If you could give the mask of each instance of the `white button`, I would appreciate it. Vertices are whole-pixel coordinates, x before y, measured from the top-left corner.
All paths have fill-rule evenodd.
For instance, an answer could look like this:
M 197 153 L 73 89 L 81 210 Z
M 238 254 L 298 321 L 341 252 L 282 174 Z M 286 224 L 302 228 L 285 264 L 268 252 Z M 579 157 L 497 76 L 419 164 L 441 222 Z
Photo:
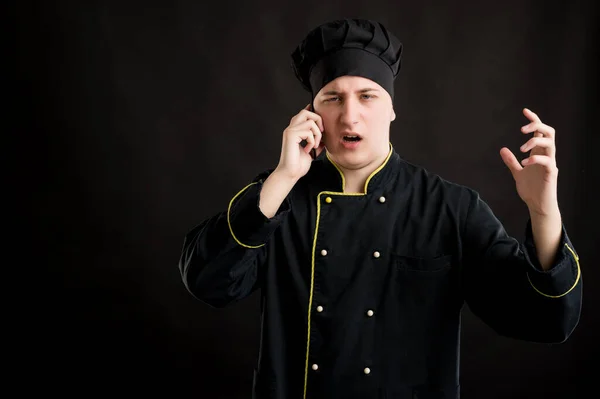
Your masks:
M 317 370 L 318 369 L 318 365 L 317 364 L 313 364 L 312 367 L 313 370 Z
M 321 249 L 321 254 L 322 256 L 326 256 L 327 254 L 327 252 L 324 248 L 322 251 Z
M 373 254 L 373 255 L 375 258 L 379 258 L 380 257 L 380 253 L 377 251 L 376 250 Z
M 386 199 L 384 198 L 386 197 L 382 196 L 379 198 L 379 202 L 382 203 L 384 203 Z
M 367 314 L 369 317 L 373 316 L 374 313 L 373 310 L 369 310 L 368 309 Z
M 322 312 L 323 311 L 323 307 L 322 306 L 318 306 L 317 309 L 318 312 Z
M 368 367 L 364 369 L 364 373 L 366 374 L 370 374 L 370 370 L 371 371 Z

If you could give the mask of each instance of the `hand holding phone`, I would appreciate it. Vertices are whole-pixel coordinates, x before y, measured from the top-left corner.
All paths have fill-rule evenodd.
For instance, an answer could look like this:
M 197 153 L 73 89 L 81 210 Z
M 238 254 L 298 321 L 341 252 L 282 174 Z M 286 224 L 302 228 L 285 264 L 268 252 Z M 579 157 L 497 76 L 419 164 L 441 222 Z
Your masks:
M 309 104 L 292 118 L 289 125 L 283 132 L 282 149 L 280 160 L 277 167 L 278 171 L 293 179 L 298 179 L 306 174 L 310 168 L 313 159 L 317 157 L 325 149 L 322 138 L 324 128 L 322 118 L 317 114 L 311 111 L 312 109 L 311 104 Z
M 313 160 L 321 153 L 324 148 L 324 141 L 323 141 L 325 133 L 324 130 L 321 132 L 322 138 L 321 136 L 321 141 L 317 146 L 312 148 L 313 149 L 309 152 Z M 307 146 L 307 142 L 306 140 L 302 140 L 301 145 L 303 148 Z M 311 103 L 310 105 L 309 103 L 308 108 L 310 112 L 314 112 L 314 109 Z

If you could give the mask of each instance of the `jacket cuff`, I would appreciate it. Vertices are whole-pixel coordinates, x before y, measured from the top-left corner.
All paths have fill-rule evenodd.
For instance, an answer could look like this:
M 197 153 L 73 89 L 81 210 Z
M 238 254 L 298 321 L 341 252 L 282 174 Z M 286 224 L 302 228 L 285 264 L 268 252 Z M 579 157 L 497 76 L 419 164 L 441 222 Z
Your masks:
M 559 298 L 569 293 L 581 281 L 581 271 L 579 262 L 579 258 L 567 234 L 564 224 L 562 226 L 561 240 L 552 267 L 547 270 L 543 270 L 537 256 L 531 223 L 531 219 L 529 219 L 526 227 L 524 245 L 524 253 L 530 267 L 527 273 L 529 281 L 533 289 L 543 296 L 551 298 Z
M 273 218 L 267 218 L 262 212 L 259 207 L 260 197 L 263 181 L 262 180 L 251 183 L 238 192 L 230 201 L 227 213 L 227 219 L 230 233 L 234 240 L 240 245 L 247 248 L 258 248 L 263 246 L 283 220 L 291 208 L 289 200 L 287 196 Z

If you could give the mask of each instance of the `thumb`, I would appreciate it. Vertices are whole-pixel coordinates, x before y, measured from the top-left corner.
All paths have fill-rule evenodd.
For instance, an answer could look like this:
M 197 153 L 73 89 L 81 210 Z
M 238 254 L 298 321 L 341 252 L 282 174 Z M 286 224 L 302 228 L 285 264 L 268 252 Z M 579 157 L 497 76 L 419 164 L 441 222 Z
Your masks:
M 504 147 L 500 150 L 500 154 L 505 164 L 509 169 L 514 178 L 516 173 L 522 170 L 523 168 L 518 161 L 512 152 L 508 148 Z

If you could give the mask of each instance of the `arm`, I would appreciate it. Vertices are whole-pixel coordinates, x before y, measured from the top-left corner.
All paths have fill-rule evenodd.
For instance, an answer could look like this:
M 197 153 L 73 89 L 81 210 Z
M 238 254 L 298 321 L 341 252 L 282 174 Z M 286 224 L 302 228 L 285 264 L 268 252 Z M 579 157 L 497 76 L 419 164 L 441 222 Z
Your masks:
M 290 203 L 287 197 L 293 185 L 283 183 L 278 174 L 266 172 L 260 175 L 235 195 L 230 202 L 227 211 L 221 212 L 202 222 L 186 234 L 179 262 L 179 268 L 184 284 L 189 292 L 198 299 L 214 307 L 222 307 L 245 298 L 260 287 L 261 269 L 267 255 L 266 244 L 273 233 L 282 222 L 290 209 Z M 262 210 L 270 216 L 265 216 Z
M 291 119 L 290 124 L 283 132 L 282 149 L 279 163 L 275 170 L 258 176 L 253 182 L 238 192 L 232 199 L 226 212 L 222 212 L 204 221 L 189 232 L 185 238 L 179 262 L 179 269 L 186 288 L 197 298 L 214 307 L 222 307 L 245 298 L 261 285 L 263 265 L 267 257 L 267 243 L 273 233 L 284 220 L 290 210 L 291 204 L 288 195 L 298 180 L 308 172 L 312 163 L 312 158 L 309 154 L 314 147 L 319 154 L 324 148 L 321 139 L 323 124 L 320 116 L 308 110 L 310 104 Z M 300 146 L 301 141 L 308 143 L 305 147 Z
M 532 232 L 536 249 L 536 253 L 543 270 L 549 270 L 552 265 L 557 253 L 560 249 L 562 228 L 562 221 L 559 209 L 546 215 L 538 214 L 530 210 L 530 217 L 532 228 Z
M 461 239 L 463 254 L 462 276 L 464 298 L 472 312 L 498 333 L 508 337 L 536 342 L 559 343 L 568 339 L 578 323 L 581 309 L 582 283 L 579 259 L 562 223 L 557 249 L 549 268 L 545 271 L 541 266 L 532 229 L 532 218 L 527 221 L 524 243 L 520 243 L 508 235 L 489 207 L 477 193 L 473 193 L 465 219 Z

